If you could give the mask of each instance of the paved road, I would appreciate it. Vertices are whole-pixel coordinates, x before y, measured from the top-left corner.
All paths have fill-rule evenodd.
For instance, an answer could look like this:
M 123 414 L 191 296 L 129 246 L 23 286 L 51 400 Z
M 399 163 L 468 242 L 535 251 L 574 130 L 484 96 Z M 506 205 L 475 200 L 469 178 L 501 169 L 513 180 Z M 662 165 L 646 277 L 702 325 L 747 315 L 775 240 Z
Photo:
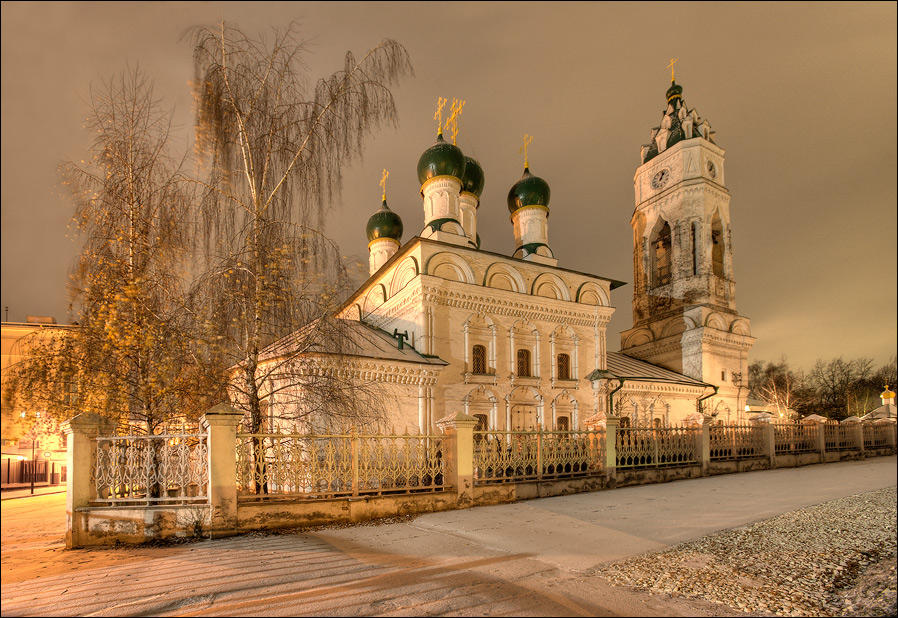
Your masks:
M 611 586 L 592 573 L 596 566 L 829 500 L 896 484 L 896 456 L 859 461 L 730 475 L 426 515 L 407 522 L 319 530 L 300 534 L 254 535 L 168 547 L 66 551 L 61 548 L 61 496 L 46 496 L 2 502 L 2 612 L 4 616 L 36 615 L 588 615 L 681 616 L 746 615 L 707 603 L 645 594 Z

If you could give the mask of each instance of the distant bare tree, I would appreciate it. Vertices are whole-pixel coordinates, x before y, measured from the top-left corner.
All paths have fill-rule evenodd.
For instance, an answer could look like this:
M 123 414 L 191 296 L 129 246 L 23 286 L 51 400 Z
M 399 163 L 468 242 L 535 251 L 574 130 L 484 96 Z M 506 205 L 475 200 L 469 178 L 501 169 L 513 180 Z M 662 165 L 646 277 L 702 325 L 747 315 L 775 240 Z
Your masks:
M 780 418 L 786 418 L 802 404 L 803 385 L 806 379 L 801 371 L 794 371 L 784 357 L 777 363 L 765 363 L 759 360 L 749 366 L 749 388 L 754 395 L 775 406 Z
M 354 346 L 344 321 L 327 318 L 347 283 L 338 248 L 322 232 L 328 208 L 340 189 L 342 165 L 362 151 L 365 136 L 381 124 L 396 122 L 396 109 L 388 86 L 412 70 L 405 49 L 387 39 L 358 60 L 349 52 L 342 69 L 310 87 L 302 61 L 304 50 L 293 27 L 275 32 L 269 41 L 252 38 L 224 23 L 215 28 L 197 28 L 191 32 L 194 45 L 197 148 L 209 167 L 201 208 L 199 236 L 203 237 L 206 271 L 194 293 L 198 313 L 217 361 L 226 367 L 234 402 L 246 411 L 251 432 L 262 430 L 268 402 L 296 397 L 317 403 L 292 408 L 299 417 L 311 411 L 334 415 L 362 416 L 360 393 L 338 368 L 340 355 Z
M 860 388 L 873 377 L 873 363 L 871 358 L 862 358 L 846 361 L 841 357 L 826 362 L 818 359 L 808 376 L 810 384 L 816 393 L 818 404 L 824 414 L 833 418 L 840 419 L 850 415 L 861 415 L 872 399 L 869 394 L 864 395 Z

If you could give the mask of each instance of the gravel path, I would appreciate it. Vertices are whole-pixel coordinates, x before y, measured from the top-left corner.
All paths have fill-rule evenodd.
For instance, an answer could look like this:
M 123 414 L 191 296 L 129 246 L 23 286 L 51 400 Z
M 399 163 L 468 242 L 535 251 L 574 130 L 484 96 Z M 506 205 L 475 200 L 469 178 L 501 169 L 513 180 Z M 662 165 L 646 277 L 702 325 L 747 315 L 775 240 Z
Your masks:
M 794 616 L 896 616 L 896 487 L 891 487 L 824 503 L 792 512 L 748 526 L 727 530 L 665 550 L 609 565 L 596 572 L 615 584 L 634 586 L 651 592 L 705 599 L 754 613 Z

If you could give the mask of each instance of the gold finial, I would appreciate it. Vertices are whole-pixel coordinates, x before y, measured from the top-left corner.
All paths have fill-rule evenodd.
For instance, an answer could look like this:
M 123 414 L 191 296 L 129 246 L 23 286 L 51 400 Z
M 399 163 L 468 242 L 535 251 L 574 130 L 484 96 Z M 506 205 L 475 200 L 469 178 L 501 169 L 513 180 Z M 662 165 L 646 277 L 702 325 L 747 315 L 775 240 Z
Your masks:
M 672 84 L 675 80 L 674 79 L 674 63 L 679 60 L 678 59 L 678 58 L 674 59 L 672 58 L 669 65 L 668 66 L 671 70 L 671 78 Z
M 386 201 L 386 181 L 390 173 L 385 169 L 383 169 L 382 180 L 381 178 L 380 185 L 383 191 L 383 198 L 382 196 L 383 201 Z
M 524 134 L 523 143 L 522 147 L 519 149 L 519 153 L 524 153 L 524 158 L 525 168 L 529 168 L 528 148 L 533 138 L 529 134 Z
M 459 100 L 454 98 L 451 107 L 451 114 L 444 125 L 447 130 L 452 126 L 451 134 L 453 146 L 456 144 L 456 138 L 458 131 L 458 116 L 462 113 L 462 109 L 466 102 L 463 100 Z
M 434 115 L 434 119 L 438 121 L 438 135 L 442 135 L 442 111 L 448 101 L 448 99 L 442 97 L 438 97 L 438 109 Z

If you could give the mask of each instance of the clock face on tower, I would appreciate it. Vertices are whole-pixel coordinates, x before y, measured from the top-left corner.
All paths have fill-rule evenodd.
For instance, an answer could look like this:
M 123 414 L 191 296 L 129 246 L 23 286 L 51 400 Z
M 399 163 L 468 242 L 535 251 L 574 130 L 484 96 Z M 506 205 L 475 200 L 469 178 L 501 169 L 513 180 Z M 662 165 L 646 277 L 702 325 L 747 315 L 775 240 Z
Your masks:
M 651 183 L 652 188 L 659 189 L 665 186 L 668 182 L 670 178 L 670 170 L 666 168 L 656 173 L 653 177 Z
M 717 172 L 716 167 L 713 161 L 708 161 L 707 164 L 707 168 L 709 177 L 713 179 L 716 178 Z

